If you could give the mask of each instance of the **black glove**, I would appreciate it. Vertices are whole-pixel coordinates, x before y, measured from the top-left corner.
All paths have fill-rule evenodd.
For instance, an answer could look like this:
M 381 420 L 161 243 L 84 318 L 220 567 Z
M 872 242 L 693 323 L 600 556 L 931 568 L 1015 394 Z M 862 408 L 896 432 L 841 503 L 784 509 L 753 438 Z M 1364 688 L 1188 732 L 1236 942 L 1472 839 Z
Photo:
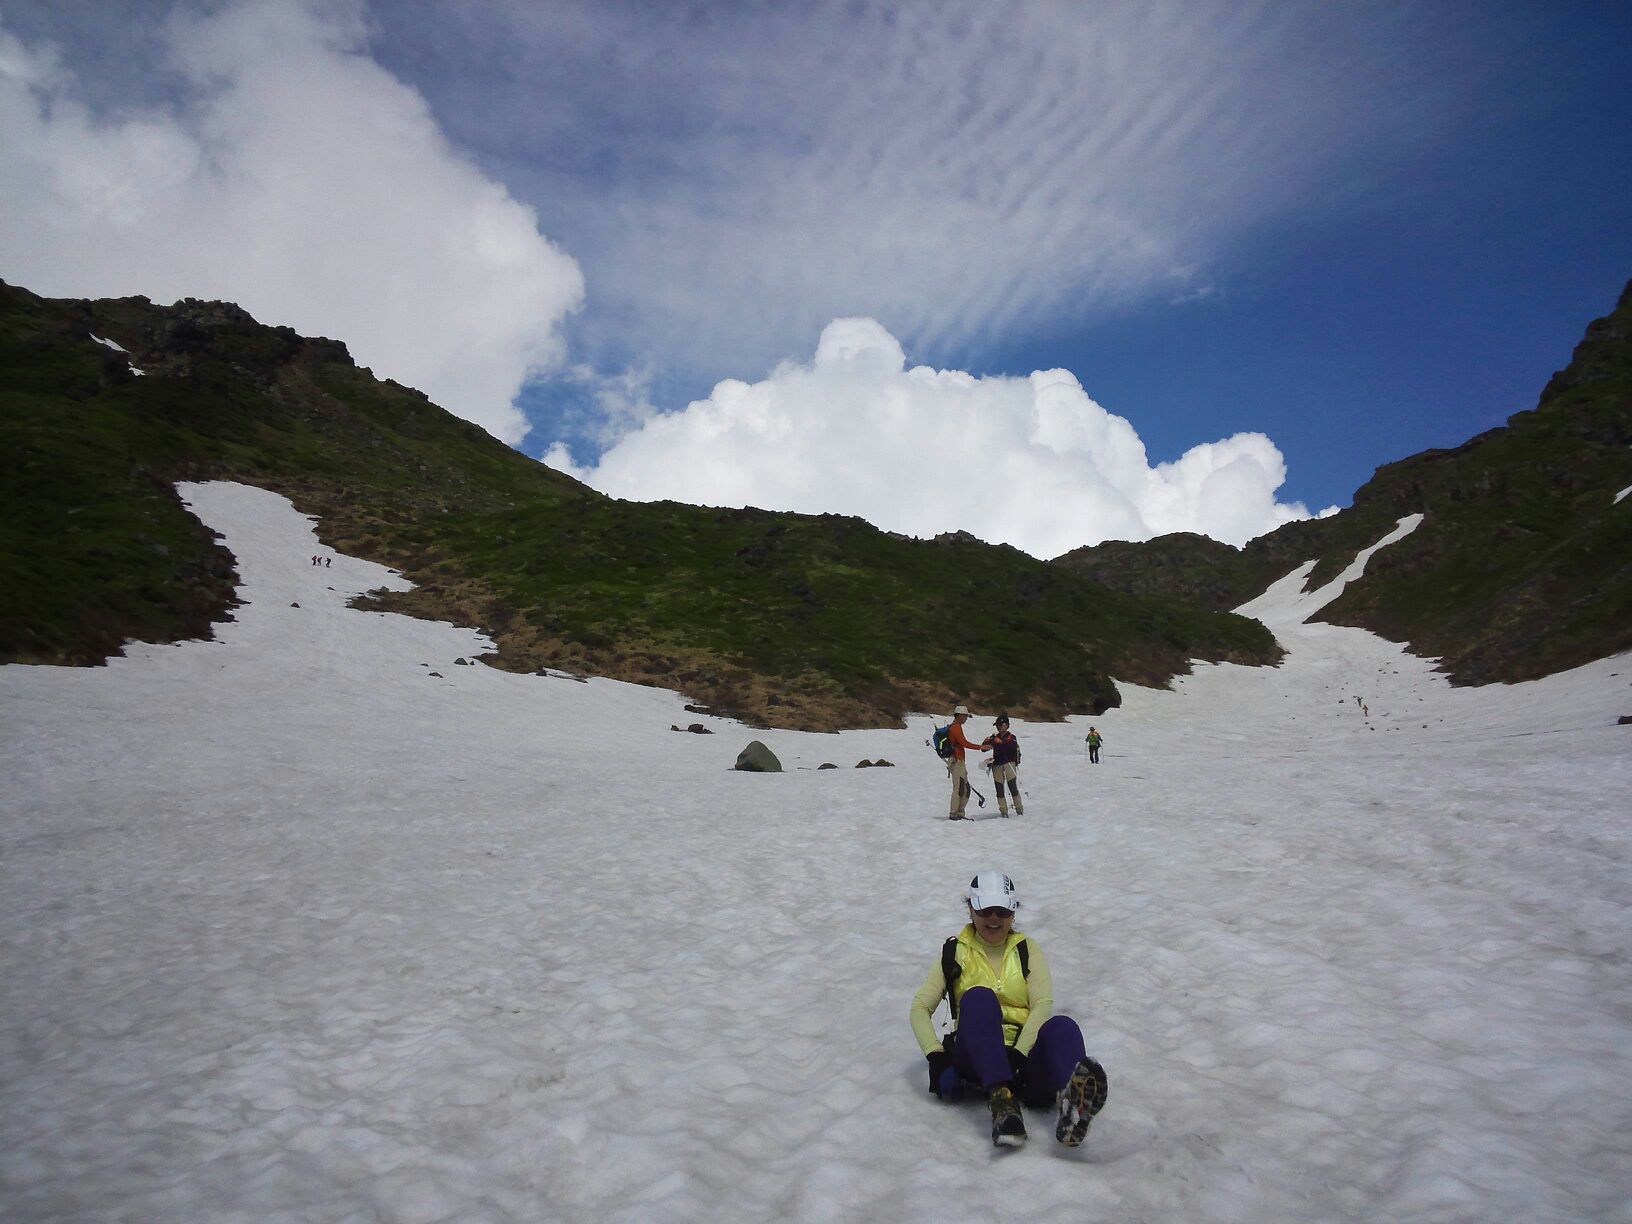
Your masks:
M 955 1100 L 962 1094 L 956 1070 L 953 1066 L 950 1055 L 943 1050 L 938 1050 L 929 1053 L 926 1057 L 929 1071 L 929 1085 L 931 1093 L 946 1100 Z
M 1005 1049 L 1011 1069 L 1012 1076 L 1017 1086 L 1025 1084 L 1028 1058 L 1012 1046 Z

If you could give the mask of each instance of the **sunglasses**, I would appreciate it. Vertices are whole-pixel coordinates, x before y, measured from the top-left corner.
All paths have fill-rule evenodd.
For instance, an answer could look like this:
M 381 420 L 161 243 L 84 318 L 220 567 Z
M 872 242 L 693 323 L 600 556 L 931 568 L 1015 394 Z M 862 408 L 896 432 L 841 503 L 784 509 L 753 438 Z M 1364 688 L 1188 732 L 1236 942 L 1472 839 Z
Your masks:
M 979 917 L 988 918 L 1012 917 L 1014 912 L 1005 907 L 995 906 L 975 911 Z

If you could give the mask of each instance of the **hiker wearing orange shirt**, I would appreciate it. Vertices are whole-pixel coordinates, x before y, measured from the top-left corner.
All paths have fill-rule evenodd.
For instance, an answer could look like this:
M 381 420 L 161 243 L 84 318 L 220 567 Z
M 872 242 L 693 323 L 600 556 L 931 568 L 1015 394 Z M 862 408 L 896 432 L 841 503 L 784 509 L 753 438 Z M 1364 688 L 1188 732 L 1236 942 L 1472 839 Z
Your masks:
M 963 727 L 971 715 L 967 707 L 960 705 L 955 708 L 953 720 L 948 730 L 948 742 L 951 748 L 951 755 L 947 762 L 948 773 L 952 783 L 949 820 L 967 820 L 966 809 L 971 791 L 968 779 L 965 752 L 969 750 L 979 751 L 979 745 L 967 739 Z

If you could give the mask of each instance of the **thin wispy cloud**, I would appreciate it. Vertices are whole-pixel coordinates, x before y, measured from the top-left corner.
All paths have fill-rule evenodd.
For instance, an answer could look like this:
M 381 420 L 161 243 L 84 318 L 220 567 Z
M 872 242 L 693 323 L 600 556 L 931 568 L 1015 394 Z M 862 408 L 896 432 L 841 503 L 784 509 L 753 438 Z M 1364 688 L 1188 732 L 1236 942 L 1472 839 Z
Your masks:
M 577 332 L 588 360 L 608 370 L 631 354 L 658 355 L 664 369 L 750 376 L 795 351 L 832 318 L 861 313 L 880 319 L 917 352 L 945 361 L 1145 301 L 1165 302 L 1203 291 L 1231 238 L 1334 190 L 1333 165 L 1357 166 L 1384 148 L 1403 153 L 1428 138 L 1432 99 L 1400 100 L 1376 85 L 1379 63 L 1402 54 L 1410 32 L 1376 6 L 1289 6 L 1275 3 L 999 4 L 945 0 L 849 6 L 657 6 L 596 3 L 462 5 L 463 36 L 435 28 L 453 64 L 502 52 L 508 68 L 478 118 L 451 86 L 438 101 L 454 128 L 551 206 L 591 275 L 597 306 Z
M 362 54 L 367 28 L 358 6 L 266 0 L 201 16 L 180 9 L 169 24 L 164 72 L 182 85 L 181 96 L 98 112 L 82 102 L 80 83 L 49 46 L 27 45 L 0 26 L 0 201 L 0 266 L 7 278 L 42 293 L 70 296 L 220 297 L 238 302 L 264 321 L 345 340 L 360 363 L 427 392 L 433 399 L 509 442 L 519 441 L 529 426 L 512 401 L 523 382 L 550 369 L 563 354 L 558 326 L 583 298 L 578 264 L 540 234 L 537 215 L 448 144 L 421 96 Z

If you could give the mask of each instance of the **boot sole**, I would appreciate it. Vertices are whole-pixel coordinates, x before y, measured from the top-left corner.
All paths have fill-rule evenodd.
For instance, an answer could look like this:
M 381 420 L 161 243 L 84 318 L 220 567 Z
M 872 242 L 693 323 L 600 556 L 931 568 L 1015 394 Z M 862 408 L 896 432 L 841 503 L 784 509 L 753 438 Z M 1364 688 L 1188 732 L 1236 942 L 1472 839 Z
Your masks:
M 1004 1113 L 1003 1122 L 1012 1124 L 1013 1129 L 1000 1131 L 998 1119 L 994 1113 L 992 1139 L 995 1147 L 1018 1147 L 1024 1144 L 1028 1138 L 1018 1102 L 1010 1096 L 1008 1108 Z
M 1104 1107 L 1108 1093 L 1108 1082 L 1103 1068 L 1093 1058 L 1083 1057 L 1057 1099 L 1059 1115 L 1056 1130 L 1056 1139 L 1065 1146 L 1074 1147 L 1082 1143 L 1088 1131 L 1092 1118 Z

